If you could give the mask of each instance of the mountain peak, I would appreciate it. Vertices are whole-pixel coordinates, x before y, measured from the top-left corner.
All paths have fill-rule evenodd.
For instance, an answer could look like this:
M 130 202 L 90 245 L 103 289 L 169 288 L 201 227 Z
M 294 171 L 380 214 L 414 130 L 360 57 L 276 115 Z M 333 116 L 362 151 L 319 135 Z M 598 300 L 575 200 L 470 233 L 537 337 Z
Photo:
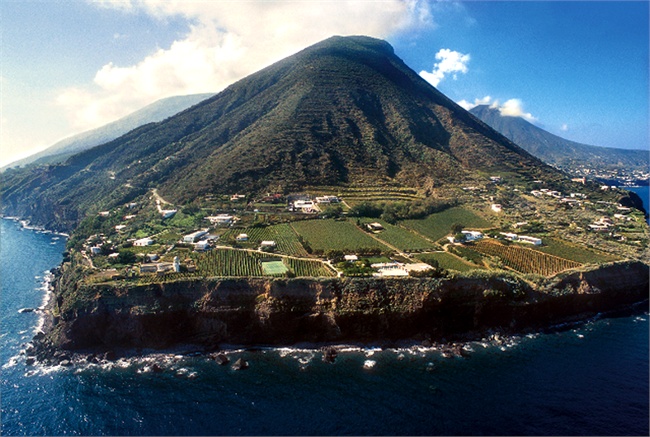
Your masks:
M 363 186 L 380 191 L 388 186 L 425 196 L 434 194 L 438 189 L 474 181 L 486 172 L 502 171 L 515 172 L 537 179 L 546 173 L 550 179 L 559 177 L 554 171 L 469 114 L 425 81 L 399 58 L 385 41 L 362 36 L 336 37 L 320 42 L 233 84 L 217 95 L 159 123 L 143 126 L 113 141 L 74 156 L 63 166 L 32 176 L 44 182 L 36 196 L 57 204 L 46 208 L 75 221 L 91 206 L 123 203 L 153 187 L 175 204 L 184 204 L 202 196 L 240 192 L 292 192 L 311 188 Z M 19 205 L 23 200 L 15 189 L 12 195 L 4 196 L 5 204 Z

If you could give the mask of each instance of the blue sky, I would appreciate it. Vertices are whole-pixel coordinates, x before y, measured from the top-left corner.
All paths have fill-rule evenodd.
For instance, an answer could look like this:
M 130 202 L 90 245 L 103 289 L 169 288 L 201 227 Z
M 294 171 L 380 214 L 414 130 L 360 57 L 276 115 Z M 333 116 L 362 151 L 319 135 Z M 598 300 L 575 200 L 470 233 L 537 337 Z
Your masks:
M 0 3 L 2 20 L 1 65 L 2 104 L 0 146 L 0 166 L 42 149 L 66 136 L 106 124 L 160 98 L 175 95 L 219 91 L 236 80 L 331 35 L 365 34 L 387 39 L 406 63 L 455 101 L 468 107 L 480 101 L 499 107 L 504 115 L 521 116 L 553 133 L 578 142 L 611 147 L 648 148 L 648 16 L 648 2 L 480 2 L 434 2 L 419 0 L 260 1 L 234 2 L 229 1 L 83 0 L 53 1 L 6 0 Z

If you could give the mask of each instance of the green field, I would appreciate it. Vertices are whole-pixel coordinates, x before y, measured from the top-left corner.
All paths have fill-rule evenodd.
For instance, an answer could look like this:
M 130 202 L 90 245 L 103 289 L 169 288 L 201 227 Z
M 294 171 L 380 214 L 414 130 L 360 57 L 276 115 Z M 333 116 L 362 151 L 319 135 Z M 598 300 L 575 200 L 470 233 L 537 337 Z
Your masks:
M 383 244 L 377 241 L 361 230 L 353 223 L 349 221 L 338 221 L 331 219 L 324 220 L 308 220 L 292 223 L 293 227 L 304 239 L 314 251 L 342 250 L 347 253 L 355 253 L 362 249 L 378 249 L 382 251 L 391 251 L 391 249 Z
M 428 250 L 432 249 L 433 245 L 431 242 L 413 232 L 401 227 L 392 225 L 382 220 L 367 218 L 361 219 L 362 223 L 366 223 L 379 222 L 385 229 L 373 235 L 391 245 L 396 247 L 402 251 L 413 251 Z
M 587 248 L 557 239 L 553 238 L 546 238 L 543 240 L 544 246 L 535 246 L 535 250 L 584 264 L 610 262 L 619 259 L 618 257 L 600 252 L 596 252 Z
M 261 241 L 270 240 L 275 241 L 277 245 L 276 252 L 288 255 L 302 257 L 307 257 L 308 254 L 299 241 L 296 233 L 289 224 L 279 224 L 265 227 L 253 227 L 242 229 L 230 229 L 222 236 L 222 241 L 228 243 L 234 242 L 237 235 L 244 233 L 249 236 L 249 241 L 241 244 L 245 247 L 257 248 Z
M 280 260 L 266 261 L 269 254 L 233 249 L 218 249 L 200 254 L 195 253 L 191 255 L 197 265 L 197 271 L 193 274 L 186 275 L 205 276 L 261 276 L 266 275 L 281 276 L 289 272 L 289 268 L 296 276 L 317 277 L 329 277 L 336 276 L 336 273 L 319 260 L 308 260 L 289 258 L 284 258 Z
M 264 275 L 275 276 L 281 276 L 287 273 L 289 270 L 281 260 L 275 261 L 264 261 L 261 263 L 262 269 Z
M 416 255 L 415 258 L 426 263 L 432 260 L 437 262 L 439 267 L 450 270 L 454 270 L 462 272 L 468 271 L 474 269 L 482 268 L 481 267 L 468 263 L 453 255 L 445 252 L 437 252 L 433 253 L 424 253 Z
M 406 220 L 400 223 L 405 227 L 411 229 L 424 236 L 429 238 L 434 241 L 440 240 L 451 232 L 451 227 L 455 224 L 459 224 L 469 229 L 475 229 L 488 228 L 493 226 L 491 223 L 469 210 L 461 207 L 454 207 L 438 213 L 433 214 L 424 219 Z

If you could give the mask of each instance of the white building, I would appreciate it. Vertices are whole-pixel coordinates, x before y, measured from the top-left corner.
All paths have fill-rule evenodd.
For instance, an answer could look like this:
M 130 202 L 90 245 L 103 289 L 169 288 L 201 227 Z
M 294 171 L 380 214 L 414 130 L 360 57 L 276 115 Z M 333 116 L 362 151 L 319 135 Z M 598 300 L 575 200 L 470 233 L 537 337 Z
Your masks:
M 205 217 L 206 220 L 209 220 L 211 224 L 216 225 L 229 225 L 233 222 L 234 218 L 234 216 L 226 214 L 217 214 L 219 215 Z
M 461 232 L 465 237 L 465 241 L 474 241 L 483 238 L 483 234 L 481 232 L 475 231 L 461 231 Z
M 151 238 L 147 237 L 140 239 L 133 242 L 133 245 L 136 246 L 148 246 L 153 244 L 153 240 Z
M 339 203 L 340 199 L 336 196 L 324 196 L 320 197 L 316 197 L 315 199 L 317 203 L 321 204 Z
M 346 261 L 353 262 L 358 261 L 358 256 L 356 255 L 344 255 L 344 260 Z
M 492 203 L 491 208 L 494 212 L 498 213 L 502 211 L 502 205 L 500 204 L 493 204 Z
M 186 243 L 193 243 L 200 239 L 202 237 L 208 234 L 208 229 L 203 229 L 205 230 L 200 230 L 184 236 L 183 238 L 183 242 Z
M 164 219 L 173 217 L 177 212 L 177 209 L 165 210 L 160 209 L 159 211 L 161 215 L 163 218 Z
M 304 212 L 309 212 L 313 210 L 315 206 L 314 202 L 310 200 L 296 200 L 293 204 L 294 208 L 297 209 L 301 210 Z
M 543 241 L 539 238 L 530 236 L 520 235 L 517 241 L 535 245 L 541 245 Z
M 266 241 L 262 241 L 260 244 L 259 250 L 271 250 L 275 248 L 276 246 L 276 242 L 271 240 L 264 240 Z
M 247 234 L 243 233 L 237 235 L 235 239 L 236 241 L 240 242 L 247 241 L 249 240 L 249 236 Z
M 208 242 L 204 240 L 205 241 L 200 241 L 196 243 L 195 244 L 194 246 L 196 251 L 205 251 L 209 249 L 210 247 Z
M 180 262 L 178 256 L 175 256 L 173 260 L 173 266 L 174 272 L 180 272 Z

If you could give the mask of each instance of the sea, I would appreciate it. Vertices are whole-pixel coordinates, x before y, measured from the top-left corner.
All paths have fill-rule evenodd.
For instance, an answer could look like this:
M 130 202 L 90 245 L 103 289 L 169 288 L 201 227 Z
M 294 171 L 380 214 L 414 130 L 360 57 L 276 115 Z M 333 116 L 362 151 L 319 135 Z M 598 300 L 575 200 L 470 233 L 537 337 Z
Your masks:
M 24 227 L 17 221 L 0 219 L 0 435 L 16 435 L 649 435 L 649 317 L 646 304 L 624 315 L 596 317 L 583 323 L 521 336 L 501 337 L 492 336 L 463 345 L 464 357 L 449 357 L 438 347 L 408 346 L 392 349 L 347 344 L 334 363 L 323 362 L 320 350 L 304 345 L 286 348 L 233 349 L 227 353 L 232 363 L 240 357 L 249 362 L 249 369 L 236 371 L 189 350 L 163 351 L 102 364 L 46 367 L 25 365 L 24 349 L 42 322 L 40 311 L 24 312 L 20 309 L 43 307 L 48 297 L 49 270 L 61 262 L 66 237 Z M 648 201 L 647 188 L 642 198 Z

